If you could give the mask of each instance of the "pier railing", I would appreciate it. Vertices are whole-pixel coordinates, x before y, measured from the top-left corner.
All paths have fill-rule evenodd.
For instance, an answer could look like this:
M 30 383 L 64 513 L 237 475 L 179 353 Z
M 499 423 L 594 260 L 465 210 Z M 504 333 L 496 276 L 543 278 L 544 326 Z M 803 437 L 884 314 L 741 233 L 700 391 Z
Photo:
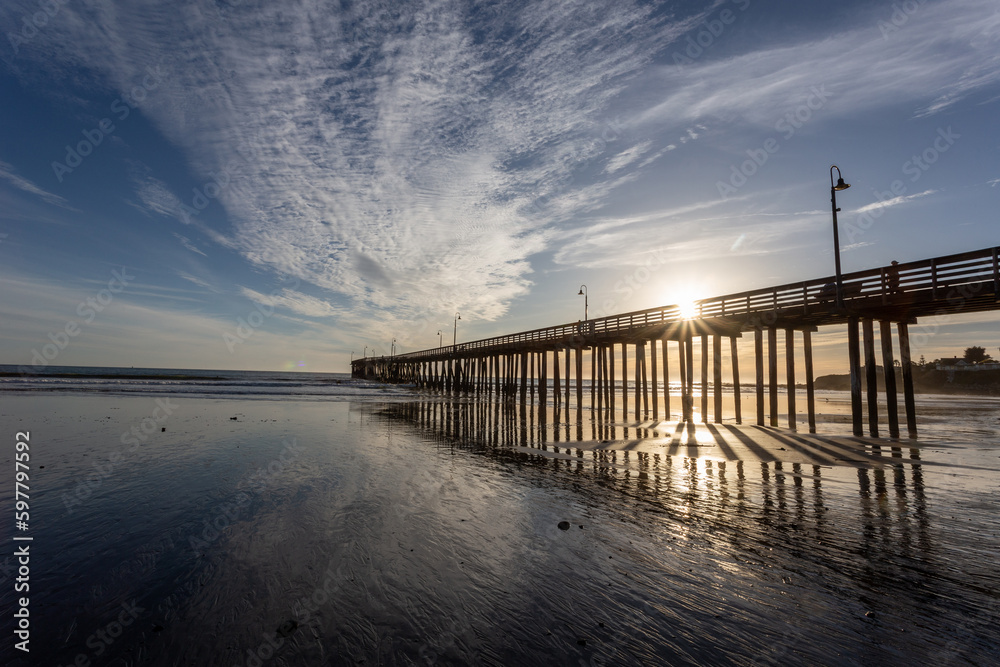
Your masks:
M 659 325 L 668 325 L 690 319 L 739 318 L 765 312 L 800 313 L 805 316 L 815 311 L 829 312 L 837 297 L 835 276 L 714 297 L 693 302 L 698 314 L 686 319 L 677 304 L 542 328 L 398 355 L 394 359 L 411 361 L 518 347 L 526 344 L 565 343 L 623 334 L 639 329 Z M 998 261 L 998 247 L 985 249 L 845 274 L 842 278 L 843 304 L 874 306 L 913 301 L 919 296 L 926 302 L 949 301 L 964 286 L 992 283 L 993 294 L 1000 294 L 1000 265 Z M 894 274 L 898 275 L 898 285 L 894 285 Z

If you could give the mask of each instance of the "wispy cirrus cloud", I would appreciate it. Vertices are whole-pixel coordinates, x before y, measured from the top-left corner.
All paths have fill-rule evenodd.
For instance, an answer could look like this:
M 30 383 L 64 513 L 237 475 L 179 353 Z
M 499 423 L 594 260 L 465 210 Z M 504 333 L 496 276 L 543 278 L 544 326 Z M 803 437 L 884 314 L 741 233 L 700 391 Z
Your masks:
M 604 171 L 609 174 L 618 171 L 639 159 L 649 150 L 652 145 L 651 141 L 647 140 L 631 147 L 613 157 L 606 166 Z
M 181 219 L 182 203 L 178 197 L 171 192 L 168 185 L 159 179 L 147 175 L 141 178 L 136 179 L 136 193 L 142 205 L 139 210 L 149 211 L 161 215 Z
M 723 260 L 732 255 L 767 254 L 799 246 L 802 232 L 814 228 L 816 217 L 830 215 L 825 210 L 797 211 L 778 213 L 760 210 L 737 213 L 731 211 L 731 204 L 747 201 L 748 196 L 726 201 L 716 200 L 629 216 L 594 218 L 579 230 L 570 231 L 559 237 L 559 248 L 555 254 L 555 262 L 566 266 L 607 269 L 648 265 L 651 257 L 674 264 Z
M 928 196 L 937 192 L 937 190 L 929 189 L 924 191 L 910 195 L 903 195 L 881 201 L 874 202 L 854 210 L 850 213 L 857 214 L 861 214 L 880 209 L 897 206 Z
M 210 291 L 216 291 L 217 288 L 210 282 L 204 279 L 183 271 L 178 271 L 177 273 L 179 277 L 198 286 Z
M 14 167 L 0 159 L 0 180 L 4 181 L 18 190 L 37 197 L 50 204 L 70 210 L 75 210 L 63 197 L 49 192 L 41 188 L 34 183 L 18 174 Z
M 789 44 L 767 45 L 722 59 L 701 61 L 685 67 L 666 66 L 650 70 L 651 83 L 664 92 L 660 99 L 650 96 L 650 104 L 633 112 L 630 123 L 682 123 L 704 118 L 747 121 L 768 126 L 791 109 L 808 101 L 814 87 L 824 87 L 833 102 L 823 112 L 839 117 L 906 101 L 915 105 L 914 117 L 937 114 L 970 95 L 1000 83 L 1000 45 L 1000 14 L 991 0 L 960 1 L 954 0 L 922 5 L 919 12 L 910 17 L 904 28 L 886 38 L 878 27 L 878 20 L 886 20 L 885 7 L 872 7 L 869 20 L 843 32 Z
M 240 291 L 243 296 L 257 303 L 268 306 L 285 308 L 297 314 L 312 317 L 336 317 L 344 312 L 323 300 L 289 288 L 284 288 L 270 294 L 263 294 L 249 288 L 241 287 Z
M 182 235 L 175 232 L 173 235 L 182 245 L 184 247 L 190 251 L 201 255 L 207 257 L 207 254 L 196 246 L 194 244 L 190 239 Z

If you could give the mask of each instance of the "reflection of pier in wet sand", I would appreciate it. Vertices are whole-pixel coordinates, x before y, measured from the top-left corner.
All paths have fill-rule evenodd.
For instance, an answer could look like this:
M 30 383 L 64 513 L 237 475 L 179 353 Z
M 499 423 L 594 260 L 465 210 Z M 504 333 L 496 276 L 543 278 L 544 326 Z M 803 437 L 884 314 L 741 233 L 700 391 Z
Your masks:
M 389 405 L 384 412 L 407 421 L 452 446 L 509 459 L 517 459 L 615 478 L 622 484 L 635 486 L 634 490 L 654 496 L 671 489 L 669 482 L 681 468 L 690 479 L 689 491 L 702 485 L 725 492 L 732 476 L 739 497 L 744 495 L 743 483 L 757 471 L 766 506 L 772 486 L 776 501 L 783 505 L 786 488 L 801 502 L 804 485 L 813 489 L 815 505 L 821 506 L 821 481 L 835 469 L 845 470 L 840 480 L 856 477 L 845 469 L 854 468 L 862 497 L 884 497 L 890 490 L 919 504 L 916 516 L 923 516 L 924 495 L 921 449 L 912 443 L 903 448 L 897 441 L 802 434 L 769 427 L 664 422 L 635 425 L 575 420 L 559 421 L 559 410 L 537 413 L 534 407 L 520 407 L 501 402 L 488 403 L 448 399 Z
M 872 467 L 897 464 L 904 458 L 920 462 L 920 448 L 912 441 L 902 448 L 900 441 L 860 437 L 805 434 L 774 427 L 668 421 L 634 423 L 580 419 L 557 408 L 542 409 L 532 405 L 517 405 L 501 402 L 479 402 L 444 398 L 443 400 L 406 404 L 406 416 L 421 426 L 439 431 L 441 435 L 475 445 L 497 447 L 551 458 L 580 457 L 586 452 L 624 452 L 649 453 L 726 461 L 758 461 L 766 463 L 781 461 L 806 465 Z

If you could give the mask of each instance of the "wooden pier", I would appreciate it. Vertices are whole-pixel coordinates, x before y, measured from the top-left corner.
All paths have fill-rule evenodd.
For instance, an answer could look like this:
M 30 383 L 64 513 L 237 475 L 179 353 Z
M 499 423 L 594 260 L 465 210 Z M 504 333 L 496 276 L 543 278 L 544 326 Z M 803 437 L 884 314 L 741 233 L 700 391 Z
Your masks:
M 834 276 L 696 301 L 697 317 L 684 318 L 678 306 L 667 306 L 555 326 L 388 357 L 368 357 L 352 361 L 352 376 L 386 382 L 401 382 L 452 393 L 550 404 L 581 415 L 586 406 L 594 413 L 614 415 L 619 394 L 627 415 L 630 401 L 636 419 L 660 419 L 661 397 L 664 417 L 669 419 L 671 408 L 670 380 L 673 367 L 680 381 L 680 414 L 683 421 L 693 422 L 695 386 L 694 346 L 700 346 L 700 413 L 702 422 L 723 422 L 723 348 L 728 338 L 735 422 L 742 423 L 740 371 L 736 340 L 746 334 L 753 335 L 757 425 L 779 426 L 779 387 L 784 384 L 788 428 L 797 429 L 795 379 L 805 380 L 807 424 L 810 434 L 816 431 L 811 335 L 821 327 L 846 324 L 854 435 L 863 436 L 866 413 L 869 436 L 879 436 L 883 423 L 878 398 L 875 322 L 878 326 L 886 408 L 884 419 L 889 437 L 900 437 L 893 337 L 894 328 L 901 372 L 906 432 L 913 439 L 917 434 L 909 329 L 920 318 L 1000 309 L 1000 248 L 994 248 L 844 274 L 841 304 L 837 298 Z M 584 403 L 584 353 L 590 369 L 589 406 Z M 805 361 L 801 376 L 797 376 L 795 362 L 798 343 Z M 784 378 L 779 378 L 779 337 L 784 344 Z M 868 385 L 862 397 L 862 371 Z

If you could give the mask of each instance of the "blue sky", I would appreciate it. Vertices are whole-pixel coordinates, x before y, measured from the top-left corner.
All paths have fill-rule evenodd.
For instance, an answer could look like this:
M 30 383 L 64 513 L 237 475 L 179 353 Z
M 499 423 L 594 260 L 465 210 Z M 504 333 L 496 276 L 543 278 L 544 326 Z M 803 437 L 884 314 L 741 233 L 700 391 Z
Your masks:
M 1000 5 L 978 0 L 887 3 L 696 2 L 264 2 L 231 0 L 162 3 L 13 0 L 0 7 L 0 281 L 0 363 L 27 364 L 49 343 L 50 364 L 345 371 L 351 352 L 425 349 L 451 337 L 454 314 L 460 311 L 459 338 L 467 340 L 581 319 L 580 284 L 588 284 L 591 317 L 833 274 L 828 169 L 835 162 L 852 188 L 840 194 L 842 258 L 845 272 L 996 245 L 1000 186 Z M 936 358 L 973 344 L 1000 345 L 1000 316 L 982 315 L 940 323 L 914 353 Z M 845 366 L 834 332 L 821 340 L 818 373 Z

